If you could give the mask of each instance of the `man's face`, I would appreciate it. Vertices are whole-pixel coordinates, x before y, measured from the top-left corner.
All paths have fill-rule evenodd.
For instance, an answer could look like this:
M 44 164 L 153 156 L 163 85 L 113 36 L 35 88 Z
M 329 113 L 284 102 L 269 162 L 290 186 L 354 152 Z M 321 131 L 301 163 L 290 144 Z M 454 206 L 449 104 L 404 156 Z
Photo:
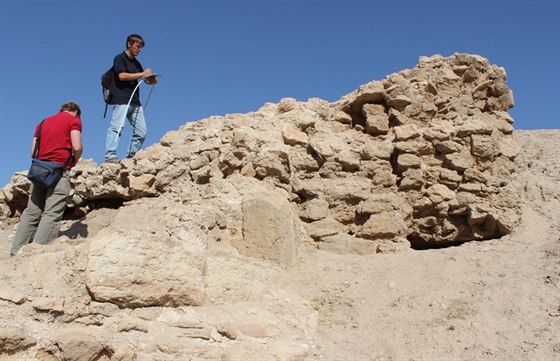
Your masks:
M 135 57 L 139 54 L 143 46 L 138 42 L 133 42 L 129 43 L 129 50 L 132 56 Z

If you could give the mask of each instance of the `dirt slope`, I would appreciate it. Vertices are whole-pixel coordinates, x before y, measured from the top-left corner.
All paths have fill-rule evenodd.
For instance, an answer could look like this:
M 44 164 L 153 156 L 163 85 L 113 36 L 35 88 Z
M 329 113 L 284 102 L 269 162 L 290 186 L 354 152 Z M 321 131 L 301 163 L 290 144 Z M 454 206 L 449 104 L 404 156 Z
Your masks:
M 311 252 L 305 255 L 285 284 L 313 300 L 320 313 L 322 322 L 316 341 L 316 359 L 329 360 L 559 360 L 560 355 L 560 130 L 516 131 L 515 137 L 525 148 L 518 160 L 516 180 L 521 183 L 523 192 L 523 214 L 521 226 L 512 234 L 497 240 L 468 243 L 461 246 L 436 250 L 414 251 L 358 257 Z

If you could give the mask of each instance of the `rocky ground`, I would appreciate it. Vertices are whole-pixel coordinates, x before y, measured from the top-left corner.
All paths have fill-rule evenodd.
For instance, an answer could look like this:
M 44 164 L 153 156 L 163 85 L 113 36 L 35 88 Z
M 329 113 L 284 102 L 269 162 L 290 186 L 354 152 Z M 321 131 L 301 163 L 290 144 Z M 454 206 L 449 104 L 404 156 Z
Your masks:
M 555 360 L 560 358 L 560 222 L 560 130 L 543 130 L 539 131 L 515 131 L 515 139 L 523 145 L 523 153 L 516 159 L 517 170 L 514 178 L 523 185 L 522 204 L 522 224 L 510 235 L 491 241 L 471 242 L 455 247 L 427 250 L 406 250 L 391 254 L 379 254 L 366 256 L 344 255 L 314 250 L 300 252 L 297 263 L 286 271 L 278 273 L 279 277 L 274 283 L 283 287 L 287 294 L 300 296 L 317 312 L 317 326 L 309 328 L 309 334 L 300 342 L 307 345 L 304 360 Z M 36 338 L 53 339 L 46 324 L 53 320 L 46 316 L 36 316 L 33 333 Z M 1 301 L 2 325 L 30 325 L 25 315 L 7 315 L 6 301 Z M 0 262 L 6 262 L 13 227 L 0 233 Z M 28 360 L 41 359 L 32 348 L 33 352 L 0 355 L 1 360 Z M 99 227 L 111 217 L 114 211 L 108 209 L 97 215 Z M 263 359 L 269 359 L 263 349 Z
M 299 262 L 287 284 L 314 302 L 319 311 L 321 322 L 316 339 L 317 353 L 313 359 L 340 360 L 556 360 L 560 358 L 560 244 L 560 130 L 546 131 L 515 131 L 515 139 L 523 145 L 524 151 L 517 161 L 518 169 L 515 177 L 524 185 L 522 225 L 512 234 L 493 241 L 467 243 L 457 247 L 422 251 L 407 250 L 394 254 L 381 254 L 366 257 L 346 256 L 314 252 L 303 256 L 307 260 Z

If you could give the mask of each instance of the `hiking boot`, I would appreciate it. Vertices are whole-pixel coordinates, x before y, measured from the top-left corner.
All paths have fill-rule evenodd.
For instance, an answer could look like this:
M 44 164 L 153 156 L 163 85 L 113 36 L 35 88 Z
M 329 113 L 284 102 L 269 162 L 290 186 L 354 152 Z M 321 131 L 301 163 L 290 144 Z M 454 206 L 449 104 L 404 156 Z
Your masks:
M 104 160 L 105 163 L 111 163 L 116 164 L 120 162 L 121 161 L 117 158 L 109 158 Z

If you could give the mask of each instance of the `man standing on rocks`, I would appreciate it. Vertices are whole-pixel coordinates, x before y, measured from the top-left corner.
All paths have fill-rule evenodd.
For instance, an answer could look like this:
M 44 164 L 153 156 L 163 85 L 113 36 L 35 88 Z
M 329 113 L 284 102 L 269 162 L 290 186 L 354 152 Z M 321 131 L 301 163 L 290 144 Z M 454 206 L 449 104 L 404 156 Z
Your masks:
M 70 191 L 70 181 L 68 172 L 79 160 L 83 151 L 81 134 L 82 130 L 82 123 L 80 119 L 81 111 L 79 105 L 73 102 L 69 102 L 62 105 L 59 113 L 44 120 L 41 127 L 36 127 L 31 149 L 32 155 L 40 132 L 40 143 L 36 158 L 56 162 L 62 165 L 66 164 L 66 169 L 62 177 L 57 184 L 49 188 L 32 184 L 27 207 L 22 214 L 15 236 L 10 253 L 13 257 L 23 246 L 33 242 L 40 244 L 48 244 L 58 236 L 60 224 Z
M 149 68 L 145 70 L 136 58 L 145 44 L 143 38 L 137 34 L 132 34 L 127 37 L 126 44 L 126 50 L 115 56 L 113 63 L 114 79 L 113 90 L 111 88 L 113 109 L 111 123 L 108 129 L 107 133 L 105 149 L 105 162 L 110 163 L 118 163 L 117 150 L 118 145 L 125 122 L 125 118 L 128 120 L 132 128 L 132 136 L 126 157 L 131 158 L 139 151 L 146 137 L 147 129 L 138 89 L 139 79 L 145 78 L 144 81 L 148 84 L 153 85 L 158 82 L 155 76 L 149 77 L 153 71 Z

